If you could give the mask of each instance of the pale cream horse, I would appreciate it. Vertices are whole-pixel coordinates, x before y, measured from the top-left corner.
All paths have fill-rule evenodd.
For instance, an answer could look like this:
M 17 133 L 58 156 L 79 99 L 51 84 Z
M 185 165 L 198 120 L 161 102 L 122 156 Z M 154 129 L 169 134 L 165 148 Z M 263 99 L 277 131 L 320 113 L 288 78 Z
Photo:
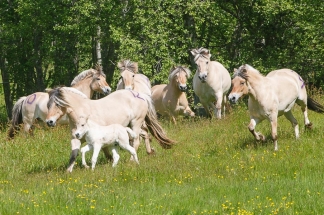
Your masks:
M 48 112 L 47 105 L 48 99 L 49 101 L 49 96 L 47 92 L 37 92 L 30 95 L 22 97 L 16 102 L 13 108 L 12 113 L 12 118 L 11 125 L 8 131 L 8 138 L 14 138 L 15 133 L 19 130 L 19 124 L 23 123 L 24 131 L 33 135 L 33 131 L 32 127 L 36 119 L 40 119 L 44 123 Z M 105 94 L 109 94 L 111 92 L 111 88 L 106 81 L 106 76 L 99 67 L 98 69 L 89 69 L 84 71 L 77 75 L 71 83 L 71 86 L 85 94 L 88 98 L 92 97 L 95 91 Z M 68 124 L 68 120 L 66 116 L 60 120 L 59 124 Z
M 187 80 L 190 76 L 190 71 L 187 67 L 178 66 L 174 67 L 170 70 L 168 81 L 169 79 L 169 84 L 164 84 L 156 85 L 152 87 L 152 98 L 156 111 L 161 115 L 170 117 L 176 125 L 176 118 L 179 114 L 187 116 L 195 116 L 194 112 L 190 109 L 187 98 L 185 92 L 187 89 Z
M 130 144 L 130 140 L 136 138 L 136 134 L 133 130 L 128 127 L 125 127 L 119 124 L 113 124 L 106 126 L 102 126 L 89 119 L 89 117 L 81 116 L 77 119 L 76 128 L 74 135 L 79 139 L 81 139 L 85 136 L 86 141 L 87 145 L 81 148 L 82 159 L 82 163 L 84 167 L 89 168 L 86 162 L 85 155 L 87 151 L 93 150 L 92 161 L 92 170 L 94 170 L 97 160 L 100 151 L 102 147 L 107 148 L 112 152 L 113 162 L 112 167 L 116 166 L 118 162 L 120 157 L 118 153 L 118 149 L 119 147 L 129 152 L 138 165 L 139 163 L 136 151 Z
M 210 61 L 211 54 L 208 49 L 204 48 L 200 48 L 191 50 L 191 53 L 197 66 L 197 69 L 193 79 L 193 88 L 195 93 L 198 97 L 206 112 L 208 116 L 212 117 L 211 108 L 213 111 L 215 116 L 219 119 L 221 119 L 222 115 L 225 116 L 225 110 L 226 96 L 231 86 L 231 78 L 229 73 L 225 67 L 220 63 L 216 61 Z M 216 101 L 216 107 L 214 102 Z
M 168 138 L 157 119 L 155 110 L 151 99 L 148 95 L 129 90 L 119 90 L 112 93 L 110 95 L 98 100 L 91 100 L 79 91 L 68 87 L 60 87 L 62 88 L 57 88 L 50 92 L 50 98 L 48 104 L 48 109 L 49 109 L 46 121 L 49 126 L 55 126 L 57 122 L 66 112 L 69 118 L 71 133 L 72 134 L 71 145 L 72 150 L 68 170 L 70 172 L 72 171 L 75 161 L 82 142 L 75 137 L 75 132 L 78 116 L 89 115 L 89 119 L 100 125 L 105 126 L 112 124 L 120 124 L 124 126 L 128 126 L 135 132 L 137 136 L 134 140 L 133 146 L 137 150 L 139 146 L 139 140 L 138 138 L 141 131 L 141 127 L 145 121 L 150 132 L 157 140 L 163 148 L 170 148 L 173 144 L 175 142 Z
M 248 127 L 249 130 L 257 140 L 265 140 L 265 136 L 260 133 L 255 131 L 255 126 L 265 119 L 270 120 L 272 131 L 271 133 L 274 144 L 274 149 L 278 151 L 277 134 L 277 117 L 283 115 L 291 122 L 294 129 L 296 138 L 299 138 L 299 129 L 297 120 L 294 117 L 291 110 L 295 103 L 296 103 L 300 106 L 304 116 L 305 127 L 311 128 L 312 124 L 308 118 L 307 108 L 308 108 L 319 113 L 324 113 L 324 107 L 309 97 L 307 95 L 305 83 L 301 77 L 295 72 L 290 69 L 281 69 L 270 72 L 267 76 L 263 76 L 260 72 L 249 65 L 245 64 L 238 69 L 238 76 L 245 80 L 247 85 L 249 98 L 248 103 L 248 107 L 250 115 L 250 123 Z M 235 92 L 231 92 L 230 96 Z
M 138 71 L 138 64 L 137 62 L 133 62 L 127 59 L 128 60 L 123 60 L 119 62 L 118 63 L 118 67 L 120 71 L 120 77 L 121 77 L 117 85 L 117 90 L 125 89 L 128 90 L 132 90 L 151 96 L 151 83 L 148 77 L 143 74 L 139 74 Z M 144 140 L 148 154 L 152 154 L 154 153 L 154 149 L 150 147 L 150 138 L 146 124 L 144 123 L 142 127 L 141 135 L 140 136 L 145 139 Z

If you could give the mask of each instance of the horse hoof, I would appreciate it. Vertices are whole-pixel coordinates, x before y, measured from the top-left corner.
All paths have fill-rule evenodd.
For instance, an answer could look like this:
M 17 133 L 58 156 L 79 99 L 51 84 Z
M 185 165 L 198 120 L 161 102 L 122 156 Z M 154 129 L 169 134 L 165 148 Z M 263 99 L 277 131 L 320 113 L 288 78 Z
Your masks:
M 151 148 L 151 152 L 147 152 L 148 155 L 154 155 L 155 153 L 155 152 L 154 148 Z

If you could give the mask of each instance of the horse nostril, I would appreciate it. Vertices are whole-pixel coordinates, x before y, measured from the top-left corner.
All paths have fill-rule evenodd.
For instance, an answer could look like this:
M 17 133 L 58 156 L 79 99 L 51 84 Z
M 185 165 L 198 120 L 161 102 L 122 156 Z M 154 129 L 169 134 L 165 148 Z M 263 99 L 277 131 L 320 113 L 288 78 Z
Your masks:
M 79 133 L 76 133 L 75 135 L 78 139 L 79 137 Z

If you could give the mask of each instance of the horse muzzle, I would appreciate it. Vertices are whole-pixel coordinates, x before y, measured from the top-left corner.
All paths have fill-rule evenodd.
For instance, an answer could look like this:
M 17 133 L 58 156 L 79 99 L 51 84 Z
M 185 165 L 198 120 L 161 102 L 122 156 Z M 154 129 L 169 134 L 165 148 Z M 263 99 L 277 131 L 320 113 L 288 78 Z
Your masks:
M 187 85 L 179 85 L 179 87 L 180 91 L 185 92 L 187 89 Z
M 207 78 L 207 74 L 202 74 L 198 76 L 201 82 L 204 83 L 206 82 Z
M 81 134 L 79 133 L 75 133 L 75 135 L 77 139 L 81 139 Z
M 46 120 L 47 125 L 50 127 L 54 127 L 56 124 L 57 123 L 53 120 Z
M 111 93 L 111 88 L 109 87 L 105 87 L 101 90 L 103 90 L 104 95 L 107 95 Z
M 230 94 L 228 97 L 229 101 L 234 104 L 237 103 L 237 102 L 240 97 L 241 96 Z

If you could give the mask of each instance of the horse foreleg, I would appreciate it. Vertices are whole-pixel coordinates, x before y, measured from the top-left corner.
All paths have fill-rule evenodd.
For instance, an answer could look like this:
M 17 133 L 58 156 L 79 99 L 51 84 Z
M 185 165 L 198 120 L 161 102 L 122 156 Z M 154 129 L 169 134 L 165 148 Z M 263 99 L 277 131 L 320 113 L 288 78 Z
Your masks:
M 97 160 L 99 153 L 101 149 L 101 145 L 97 143 L 93 143 L 93 149 L 92 162 L 91 160 L 92 164 L 92 170 L 94 170 Z
M 255 138 L 256 140 L 260 140 L 264 141 L 265 139 L 264 134 L 263 136 L 260 132 L 256 132 L 255 129 L 256 125 L 260 122 L 260 120 L 254 119 L 253 118 L 250 120 L 250 124 L 248 126 L 249 131 L 250 131 Z
M 272 129 L 272 137 L 274 145 L 274 150 L 276 151 L 278 150 L 277 135 L 277 116 L 275 117 L 270 121 Z
M 290 121 L 294 129 L 295 132 L 295 136 L 297 140 L 299 137 L 299 128 L 297 120 L 295 119 L 291 111 L 287 111 L 289 112 L 285 112 L 284 114 L 286 118 Z
M 222 110 L 223 104 L 222 105 L 223 101 L 223 94 L 221 93 L 217 93 L 216 96 L 215 114 L 217 119 L 221 119 Z M 225 115 L 225 111 L 223 114 Z
M 72 172 L 75 162 L 77 156 L 81 145 L 81 141 L 77 139 L 72 139 L 71 142 L 71 147 L 72 149 L 70 157 L 69 166 L 67 170 L 68 172 Z
M 86 162 L 85 156 L 86 152 L 87 152 L 93 149 L 93 148 L 92 144 L 87 144 L 86 146 L 82 147 L 80 151 L 81 151 L 82 157 L 82 164 L 85 168 L 89 168 L 89 167 Z

